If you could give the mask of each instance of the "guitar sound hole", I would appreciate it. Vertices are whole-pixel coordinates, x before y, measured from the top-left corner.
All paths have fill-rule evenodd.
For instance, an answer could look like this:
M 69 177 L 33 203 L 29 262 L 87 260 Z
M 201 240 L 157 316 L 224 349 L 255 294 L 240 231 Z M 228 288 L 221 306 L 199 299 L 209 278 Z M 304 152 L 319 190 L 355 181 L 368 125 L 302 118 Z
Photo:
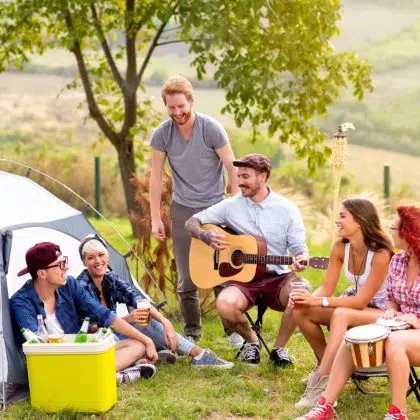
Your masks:
M 231 257 L 231 264 L 236 267 L 241 266 L 243 263 L 243 252 L 239 250 L 236 250 L 232 252 Z

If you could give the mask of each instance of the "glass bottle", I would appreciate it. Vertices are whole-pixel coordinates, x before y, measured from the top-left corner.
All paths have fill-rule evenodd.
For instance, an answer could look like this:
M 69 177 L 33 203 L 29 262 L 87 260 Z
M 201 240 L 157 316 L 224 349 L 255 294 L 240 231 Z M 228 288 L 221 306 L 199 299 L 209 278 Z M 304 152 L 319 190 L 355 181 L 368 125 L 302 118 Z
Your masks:
M 20 331 L 28 343 L 33 344 L 37 344 L 41 343 L 41 342 L 34 332 L 26 328 L 22 328 Z
M 46 343 L 48 340 L 48 332 L 44 323 L 43 317 L 40 313 L 38 316 L 37 314 L 38 328 L 36 334 L 38 338 L 41 342 Z
M 90 321 L 90 318 L 86 317 L 83 322 L 81 327 L 78 333 L 76 334 L 74 342 L 77 343 L 83 343 L 87 342 L 88 338 L 88 329 Z

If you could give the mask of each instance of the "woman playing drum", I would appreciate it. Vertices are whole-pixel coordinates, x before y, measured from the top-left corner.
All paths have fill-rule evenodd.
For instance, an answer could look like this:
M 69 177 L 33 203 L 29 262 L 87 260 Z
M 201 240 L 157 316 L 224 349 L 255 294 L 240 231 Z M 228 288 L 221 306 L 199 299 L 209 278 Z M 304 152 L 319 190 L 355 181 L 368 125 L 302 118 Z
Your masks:
M 420 206 L 398 206 L 398 214 L 390 228 L 396 246 L 402 250 L 392 258 L 387 278 L 387 309 L 383 317 L 405 322 L 411 325 L 413 329 L 409 330 L 394 331 L 389 336 L 385 345 L 386 363 L 391 382 L 392 401 L 383 420 L 404 420 L 408 418 L 405 412 L 406 396 L 410 364 L 420 366 L 420 221 Z M 334 418 L 334 410 L 333 406 L 340 392 L 353 372 L 354 367 L 350 349 L 343 343 L 335 357 L 330 376 L 334 380 L 328 380 L 327 386 L 315 407 L 307 415 L 298 418 L 302 420 L 329 420 Z
M 299 304 L 304 309 L 296 309 L 292 312 L 301 331 L 312 347 L 319 364 L 308 377 L 306 390 L 296 407 L 313 408 L 326 386 L 334 358 L 348 328 L 374 322 L 382 313 L 385 308 L 386 291 L 384 282 L 392 252 L 392 242 L 382 228 L 376 208 L 369 200 L 358 198 L 343 200 L 336 224 L 340 238 L 334 245 L 331 252 L 329 265 L 323 283 L 313 294 L 305 290 L 298 290 L 291 293 L 290 305 Z M 344 267 L 344 275 L 353 285 L 340 297 L 332 297 L 338 282 L 342 267 Z M 328 326 L 330 331 L 327 345 L 321 326 Z

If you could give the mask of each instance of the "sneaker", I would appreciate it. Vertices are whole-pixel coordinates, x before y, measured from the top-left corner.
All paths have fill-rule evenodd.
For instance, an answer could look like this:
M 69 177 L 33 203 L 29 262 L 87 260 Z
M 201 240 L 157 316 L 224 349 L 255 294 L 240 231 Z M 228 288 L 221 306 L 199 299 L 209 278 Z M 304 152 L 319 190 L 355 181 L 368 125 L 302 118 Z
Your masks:
M 306 385 L 313 382 L 316 377 L 317 379 L 317 373 L 319 365 L 317 364 L 309 374 L 301 379 L 299 384 Z
M 131 383 L 136 381 L 140 379 L 149 379 L 153 377 L 156 373 L 156 369 L 154 365 L 150 364 L 138 364 L 138 365 L 131 367 L 125 369 L 119 372 L 123 374 L 123 383 Z
M 119 385 L 123 383 L 123 374 L 119 372 L 116 372 L 116 379 L 117 385 Z
M 259 343 L 251 343 L 245 342 L 240 349 L 236 357 L 243 361 L 251 366 L 257 366 L 260 362 L 260 353 L 261 351 Z
M 284 367 L 291 366 L 295 360 L 292 356 L 290 356 L 286 348 L 279 347 L 272 350 L 270 354 L 269 360 L 275 365 L 279 367 Z
M 314 407 L 305 415 L 297 418 L 294 420 L 334 420 L 335 411 L 331 403 L 327 403 L 325 398 L 321 397 Z
M 407 420 L 408 418 L 405 411 L 404 410 L 400 410 L 399 408 L 392 404 L 388 405 L 388 410 L 384 418 L 384 420 Z
M 201 354 L 193 358 L 192 357 L 191 366 L 198 368 L 211 368 L 230 369 L 235 365 L 231 362 L 226 361 L 220 358 L 214 353 L 208 349 L 204 349 Z
M 235 349 L 240 349 L 244 343 L 244 339 L 238 333 L 234 332 L 228 336 L 228 342 L 231 347 Z
M 328 382 L 329 375 L 325 375 L 320 378 L 316 383 L 308 383 L 307 387 L 304 393 L 299 402 L 295 404 L 295 408 L 309 408 L 314 407 L 320 398 L 322 394 L 325 390 Z
M 172 351 L 168 350 L 161 350 L 157 352 L 158 356 L 158 363 L 167 364 L 173 364 L 176 362 L 177 358 L 175 354 Z

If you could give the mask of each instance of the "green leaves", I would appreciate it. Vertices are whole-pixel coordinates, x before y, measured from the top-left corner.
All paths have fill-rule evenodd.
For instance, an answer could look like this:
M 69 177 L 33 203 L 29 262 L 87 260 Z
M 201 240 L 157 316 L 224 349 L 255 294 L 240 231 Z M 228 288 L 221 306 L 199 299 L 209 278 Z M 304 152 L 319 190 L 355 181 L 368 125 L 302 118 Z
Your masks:
M 328 41 L 339 32 L 336 23 L 340 16 L 340 1 L 312 0 L 261 1 L 255 0 L 228 2 L 214 0 L 201 2 L 201 8 L 191 8 L 192 2 L 181 2 L 180 6 L 184 12 L 179 17 L 185 32 L 193 35 L 190 50 L 196 56 L 193 63 L 200 78 L 205 72 L 206 64 L 210 63 L 216 67 L 214 78 L 226 92 L 227 104 L 222 111 L 231 113 L 237 126 L 241 126 L 248 120 L 255 129 L 266 127 L 270 136 L 278 136 L 279 141 L 294 146 L 297 157 L 306 157 L 311 170 L 324 163 L 330 150 L 323 146 L 324 135 L 311 123 L 315 115 L 326 116 L 329 107 L 339 96 L 342 89 L 352 86 L 354 95 L 361 100 L 365 91 L 372 91 L 370 75 L 371 67 L 357 59 L 353 53 L 335 53 Z
M 139 88 L 143 89 L 142 80 L 144 69 L 160 43 L 188 40 L 192 60 L 198 79 L 202 79 L 211 65 L 214 80 L 226 91 L 226 105 L 222 112 L 231 113 L 238 128 L 248 122 L 252 127 L 255 141 L 262 129 L 280 142 L 294 146 L 297 157 L 306 158 L 311 171 L 324 163 L 330 152 L 323 144 L 324 136 L 313 123 L 314 116 L 324 116 L 343 90 L 349 87 L 358 99 L 362 99 L 366 91 L 372 91 L 370 75 L 372 68 L 350 52 L 336 53 L 328 41 L 338 34 L 337 22 L 340 18 L 341 5 L 339 0 L 180 0 L 176 1 L 138 0 L 70 0 L 65 2 L 56 0 L 22 0 L 0 4 L 0 72 L 12 66 L 19 68 L 27 61 L 29 54 L 39 53 L 58 45 L 75 53 L 90 112 L 107 138 L 115 145 L 121 142 L 134 140 L 139 144 L 158 117 L 151 112 L 151 103 L 147 98 L 136 94 Z M 158 30 L 168 23 L 163 32 Z

